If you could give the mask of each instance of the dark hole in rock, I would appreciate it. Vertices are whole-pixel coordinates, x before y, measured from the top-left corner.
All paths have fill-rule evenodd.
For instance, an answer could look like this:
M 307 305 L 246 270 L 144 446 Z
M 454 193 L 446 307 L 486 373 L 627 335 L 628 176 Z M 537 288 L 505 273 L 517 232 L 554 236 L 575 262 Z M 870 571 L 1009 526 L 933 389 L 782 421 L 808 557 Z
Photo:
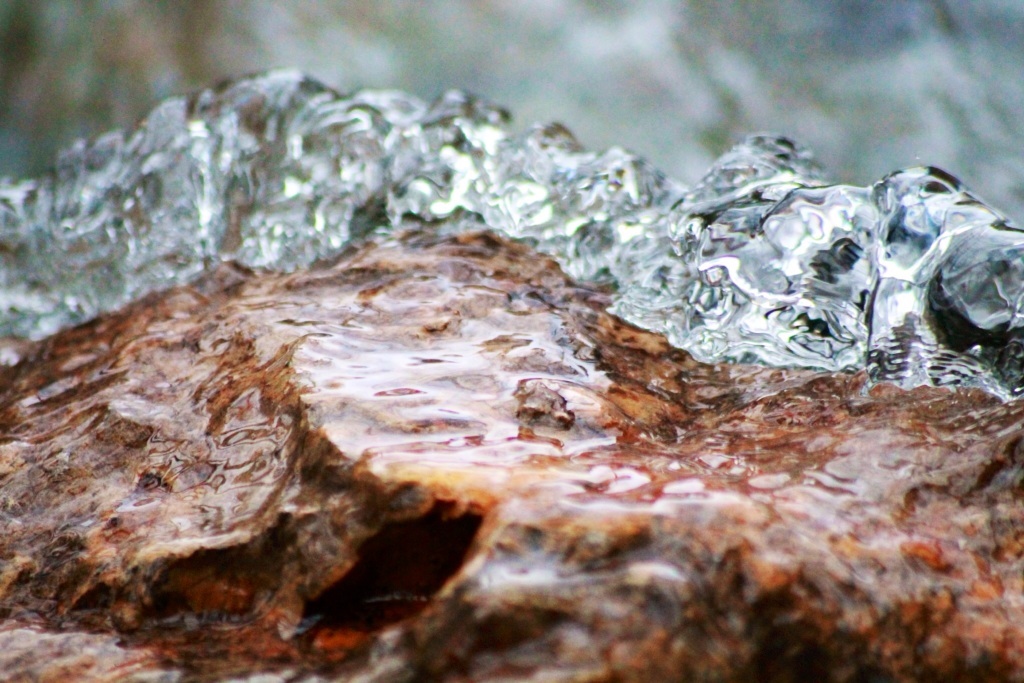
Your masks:
M 113 601 L 113 591 L 110 586 L 104 583 L 99 583 L 89 589 L 74 602 L 72 609 L 77 611 L 88 610 L 96 610 L 109 608 Z
M 157 619 L 174 618 L 189 614 L 209 622 L 244 620 L 257 615 L 253 612 L 279 588 L 284 564 L 288 561 L 289 551 L 296 543 L 294 536 L 283 527 L 278 526 L 249 544 L 217 550 L 204 550 L 171 563 L 153 585 L 145 616 Z
M 149 612 L 151 616 L 160 619 L 192 613 L 207 620 L 218 620 L 245 615 L 251 610 L 257 593 L 261 587 L 270 583 L 269 577 L 265 576 L 258 564 L 247 558 L 234 557 L 229 551 L 207 551 L 181 561 L 171 566 L 162 581 L 155 587 Z
M 362 545 L 358 561 L 345 576 L 305 607 L 304 622 L 311 625 L 316 642 L 321 646 L 344 647 L 356 644 L 372 632 L 421 612 L 433 596 L 460 567 L 481 524 L 481 516 L 471 514 L 452 517 L 447 514 L 447 506 L 438 503 L 428 514 L 414 520 L 390 524 Z

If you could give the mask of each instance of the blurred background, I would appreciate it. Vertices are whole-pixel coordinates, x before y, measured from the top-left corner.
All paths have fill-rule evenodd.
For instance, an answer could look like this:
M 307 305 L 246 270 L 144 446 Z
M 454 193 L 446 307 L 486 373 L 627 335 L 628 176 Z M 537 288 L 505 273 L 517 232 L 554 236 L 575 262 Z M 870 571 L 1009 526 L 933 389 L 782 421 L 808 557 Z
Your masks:
M 865 184 L 896 168 L 920 164 L 937 165 L 962 178 L 980 195 L 1024 224 L 1024 3 L 1019 0 L 649 0 L 635 3 L 594 0 L 510 0 L 330 2 L 322 0 L 283 3 L 248 0 L 135 1 L 131 0 L 0 0 L 0 175 L 25 176 L 45 172 L 59 150 L 75 138 L 130 125 L 162 98 L 198 89 L 230 77 L 281 66 L 295 67 L 338 89 L 398 88 L 429 99 L 450 88 L 466 89 L 508 107 L 521 127 L 540 121 L 564 122 L 591 149 L 617 144 L 640 153 L 677 179 L 690 184 L 741 134 L 764 130 L 786 134 L 810 147 L 837 180 Z

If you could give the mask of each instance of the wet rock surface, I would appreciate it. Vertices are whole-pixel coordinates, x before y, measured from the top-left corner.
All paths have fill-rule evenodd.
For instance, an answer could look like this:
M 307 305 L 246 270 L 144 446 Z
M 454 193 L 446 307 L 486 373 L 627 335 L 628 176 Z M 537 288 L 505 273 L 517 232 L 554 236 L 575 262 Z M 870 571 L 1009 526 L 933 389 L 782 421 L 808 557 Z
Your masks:
M 294 275 L 258 275 L 233 266 L 47 339 L 7 349 L 23 361 L 0 370 L 0 670 L 10 680 L 220 680 L 263 673 L 271 680 L 831 680 L 1024 679 L 1024 447 L 1021 440 L 1024 405 L 970 389 L 870 387 L 864 375 L 705 364 L 607 313 L 610 293 L 574 284 L 547 258 L 485 233 L 445 237 L 413 230 Z

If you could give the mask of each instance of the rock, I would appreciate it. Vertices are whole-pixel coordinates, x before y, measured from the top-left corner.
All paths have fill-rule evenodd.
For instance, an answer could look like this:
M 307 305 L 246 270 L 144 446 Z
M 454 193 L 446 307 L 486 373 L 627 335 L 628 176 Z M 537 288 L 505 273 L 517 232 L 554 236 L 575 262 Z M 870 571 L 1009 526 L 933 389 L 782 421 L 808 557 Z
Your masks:
M 610 293 L 570 282 L 553 263 L 524 247 L 481 232 L 445 238 L 413 230 L 296 274 L 258 274 L 233 266 L 38 342 L 17 347 L 21 363 L 0 370 L 0 672 L 4 680 L 523 680 L 996 680 L 1024 678 L 1023 402 L 1001 402 L 981 390 L 868 386 L 864 375 L 705 364 L 606 313 Z

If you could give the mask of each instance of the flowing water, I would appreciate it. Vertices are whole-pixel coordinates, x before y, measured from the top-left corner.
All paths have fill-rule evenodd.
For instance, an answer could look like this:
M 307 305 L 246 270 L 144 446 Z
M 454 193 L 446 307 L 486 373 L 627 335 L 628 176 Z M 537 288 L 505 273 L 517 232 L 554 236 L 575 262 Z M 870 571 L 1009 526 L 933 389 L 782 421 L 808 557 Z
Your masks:
M 754 135 L 724 154 L 698 183 L 688 189 L 638 157 L 615 147 L 600 154 L 586 150 L 561 126 L 536 126 L 519 133 L 503 110 L 454 91 L 429 104 L 401 93 L 370 91 L 344 95 L 293 72 L 273 72 L 162 103 L 133 131 L 111 133 L 65 151 L 48 177 L 0 185 L 0 336 L 40 337 L 203 273 L 223 259 L 253 267 L 289 271 L 331 258 L 356 241 L 388 232 L 410 217 L 448 232 L 486 228 L 533 244 L 579 280 L 606 284 L 614 290 L 613 312 L 642 327 L 656 331 L 703 362 L 732 361 L 836 371 L 867 370 L 871 379 L 909 386 L 975 385 L 1006 399 L 1024 392 L 1024 232 L 939 169 L 921 167 L 895 172 L 866 187 L 831 184 L 808 152 L 786 139 Z

